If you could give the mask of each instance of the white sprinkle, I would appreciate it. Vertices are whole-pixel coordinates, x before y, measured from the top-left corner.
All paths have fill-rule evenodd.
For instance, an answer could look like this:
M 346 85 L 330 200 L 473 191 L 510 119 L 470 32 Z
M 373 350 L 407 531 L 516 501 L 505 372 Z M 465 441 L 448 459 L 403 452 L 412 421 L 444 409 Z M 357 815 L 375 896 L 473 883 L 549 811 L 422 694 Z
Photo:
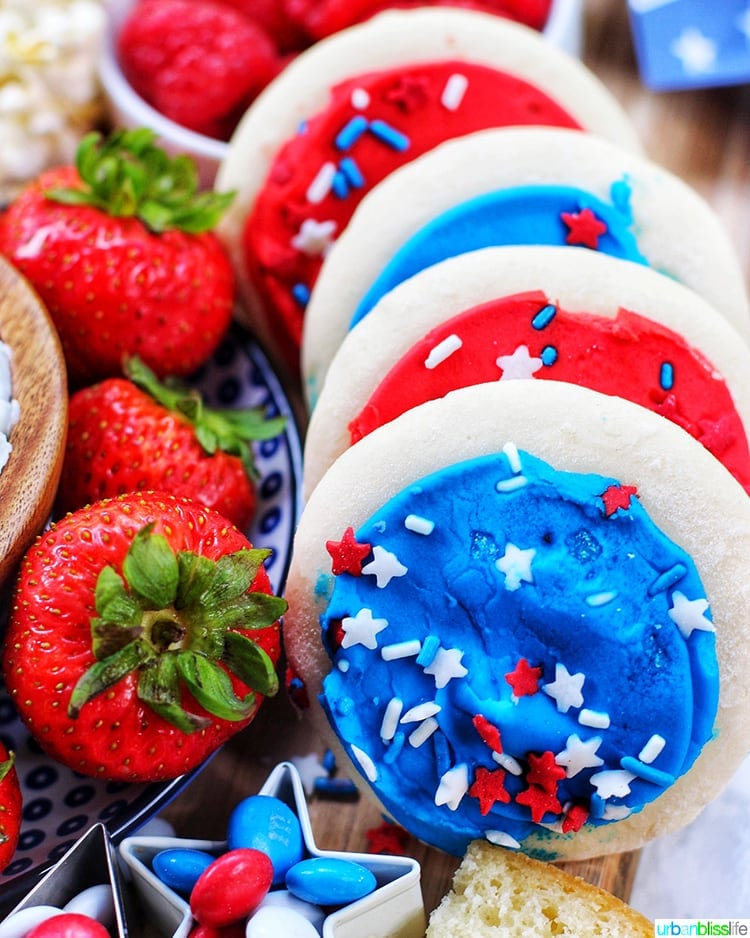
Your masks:
M 410 514 L 405 518 L 404 525 L 406 529 L 418 534 L 427 535 L 431 534 L 436 524 L 432 521 L 414 514 Z
M 448 78 L 441 97 L 441 103 L 447 110 L 456 111 L 461 104 L 469 83 L 468 78 L 464 75 L 460 73 L 454 73 Z
M 623 820 L 632 814 L 632 809 L 626 805 L 615 805 L 607 803 L 601 815 L 602 820 L 613 821 Z
M 353 107 L 359 110 L 365 109 L 370 103 L 370 94 L 363 88 L 359 87 L 352 91 L 350 100 Z
M 523 475 L 516 475 L 509 479 L 497 482 L 495 487 L 498 492 L 507 492 L 519 489 L 525 486 L 529 480 Z
M 370 782 L 375 782 L 378 777 L 377 769 L 371 757 L 356 745 L 352 745 L 351 750 L 353 755 Z
M 666 740 L 659 734 L 653 734 L 639 754 L 638 759 L 647 764 L 651 763 L 656 759 L 663 749 L 666 744 Z
M 403 723 L 418 722 L 434 716 L 441 711 L 441 706 L 434 701 L 427 701 L 411 708 L 401 717 L 400 722 Z
M 607 713 L 595 711 L 584 707 L 579 713 L 578 720 L 580 724 L 593 728 L 604 729 L 610 727 L 610 718 Z
M 503 446 L 502 451 L 508 461 L 511 471 L 515 474 L 519 474 L 522 470 L 522 465 L 519 452 L 516 444 L 512 442 L 508 442 Z
M 408 740 L 412 747 L 417 748 L 427 741 L 430 737 L 438 728 L 438 721 L 431 717 L 422 722 L 409 736 Z
M 522 845 L 509 834 L 505 832 L 497 830 L 486 830 L 484 836 L 489 842 L 498 846 L 518 849 Z
M 424 362 L 425 368 L 432 369 L 442 363 L 462 347 L 462 341 L 457 335 L 452 334 L 432 348 Z
M 520 776 L 522 773 L 522 768 L 518 761 L 509 754 L 500 752 L 500 753 L 492 751 L 492 757 L 495 762 L 511 774 L 515 776 Z
M 344 659 L 342 659 L 337 665 L 340 672 L 344 673 L 348 672 L 350 666 L 350 662 Z
M 336 172 L 336 165 L 332 162 L 326 162 L 322 166 L 308 188 L 306 195 L 307 200 L 314 204 L 322 202 L 330 192 Z
M 417 656 L 420 652 L 422 647 L 421 642 L 417 639 L 396 643 L 381 647 L 381 656 L 383 660 L 389 661 L 412 656 Z
M 383 741 L 389 741 L 394 738 L 403 706 L 403 701 L 397 697 L 393 697 L 389 702 L 385 710 L 380 730 L 380 736 Z
M 616 591 L 605 591 L 600 593 L 594 594 L 587 596 L 585 600 L 586 604 L 592 607 L 600 607 L 605 605 L 614 600 L 618 595 Z
M 468 768 L 465 763 L 461 763 L 446 771 L 441 777 L 434 799 L 435 806 L 447 805 L 449 809 L 455 811 L 458 807 L 469 786 Z

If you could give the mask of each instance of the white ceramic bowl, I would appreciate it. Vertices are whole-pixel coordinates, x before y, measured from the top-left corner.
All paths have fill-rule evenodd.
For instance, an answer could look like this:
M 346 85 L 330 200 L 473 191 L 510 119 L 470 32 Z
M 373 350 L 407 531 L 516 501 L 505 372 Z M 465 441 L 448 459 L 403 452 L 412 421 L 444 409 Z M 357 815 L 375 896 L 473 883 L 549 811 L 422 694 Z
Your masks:
M 228 144 L 187 129 L 166 118 L 139 96 L 128 83 L 120 68 L 116 52 L 116 37 L 123 22 L 137 0 L 105 0 L 109 21 L 102 45 L 99 72 L 102 88 L 109 107 L 112 122 L 119 127 L 149 127 L 157 133 L 161 145 L 171 154 L 186 153 L 196 159 L 202 184 L 208 187 L 212 186 L 217 169 L 227 152 Z M 582 44 L 582 0 L 552 0 L 550 15 L 543 33 L 550 43 L 575 56 L 580 56 Z

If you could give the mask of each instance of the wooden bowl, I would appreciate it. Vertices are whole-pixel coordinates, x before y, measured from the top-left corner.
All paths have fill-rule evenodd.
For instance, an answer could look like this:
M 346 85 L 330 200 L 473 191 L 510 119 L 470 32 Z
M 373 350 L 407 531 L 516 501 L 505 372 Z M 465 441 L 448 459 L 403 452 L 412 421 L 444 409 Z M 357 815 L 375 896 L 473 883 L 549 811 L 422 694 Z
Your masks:
M 0 475 L 0 593 L 9 583 L 24 552 L 44 526 L 50 514 L 61 472 L 67 426 L 68 393 L 64 359 L 59 339 L 44 305 L 25 279 L 7 262 L 0 257 L 0 339 L 11 348 L 12 393 L 20 406 L 20 416 L 9 437 L 12 448 L 8 461 Z

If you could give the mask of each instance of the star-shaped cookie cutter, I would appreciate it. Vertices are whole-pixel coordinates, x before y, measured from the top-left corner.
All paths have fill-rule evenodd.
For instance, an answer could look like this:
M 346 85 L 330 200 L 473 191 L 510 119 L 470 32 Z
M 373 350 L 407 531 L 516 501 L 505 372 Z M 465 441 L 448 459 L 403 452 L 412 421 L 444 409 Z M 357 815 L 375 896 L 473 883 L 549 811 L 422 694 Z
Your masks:
M 339 852 L 318 849 L 314 841 L 304 789 L 298 770 L 292 763 L 282 762 L 275 767 L 258 793 L 273 796 L 284 802 L 296 813 L 301 826 L 307 855 L 311 857 L 335 857 L 359 863 L 371 871 L 377 880 L 377 889 L 368 896 L 338 909 L 327 916 L 323 924 L 322 938 L 360 938 L 364 934 L 377 938 L 423 938 L 426 924 L 420 885 L 420 866 L 416 860 L 408 857 Z M 132 878 L 133 887 L 146 919 L 171 938 L 187 938 L 194 923 L 187 901 L 161 882 L 150 869 L 153 858 L 161 850 L 179 847 L 218 853 L 226 849 L 226 842 L 147 836 L 133 836 L 123 840 L 119 848 L 121 856 Z

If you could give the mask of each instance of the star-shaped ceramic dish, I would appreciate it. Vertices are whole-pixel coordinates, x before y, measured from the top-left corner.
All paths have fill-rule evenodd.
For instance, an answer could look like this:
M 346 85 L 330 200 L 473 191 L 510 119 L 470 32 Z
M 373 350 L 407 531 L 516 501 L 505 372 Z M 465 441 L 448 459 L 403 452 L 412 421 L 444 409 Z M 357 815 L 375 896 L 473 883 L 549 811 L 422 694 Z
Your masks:
M 377 882 L 376 890 L 364 898 L 338 909 L 327 916 L 323 926 L 322 938 L 360 938 L 364 934 L 373 937 L 424 938 L 425 916 L 420 886 L 420 867 L 417 861 L 408 857 L 337 852 L 318 850 L 314 841 L 305 794 L 300 776 L 294 764 L 282 762 L 272 771 L 259 793 L 276 797 L 290 807 L 299 819 L 308 856 L 346 859 L 361 864 L 373 873 Z M 160 837 L 134 836 L 124 839 L 120 846 L 120 854 L 131 875 L 136 897 L 146 918 L 164 934 L 177 938 L 186 938 L 194 925 L 188 902 L 161 882 L 150 869 L 153 858 L 161 850 L 179 847 L 218 853 L 226 848 L 225 842 Z

